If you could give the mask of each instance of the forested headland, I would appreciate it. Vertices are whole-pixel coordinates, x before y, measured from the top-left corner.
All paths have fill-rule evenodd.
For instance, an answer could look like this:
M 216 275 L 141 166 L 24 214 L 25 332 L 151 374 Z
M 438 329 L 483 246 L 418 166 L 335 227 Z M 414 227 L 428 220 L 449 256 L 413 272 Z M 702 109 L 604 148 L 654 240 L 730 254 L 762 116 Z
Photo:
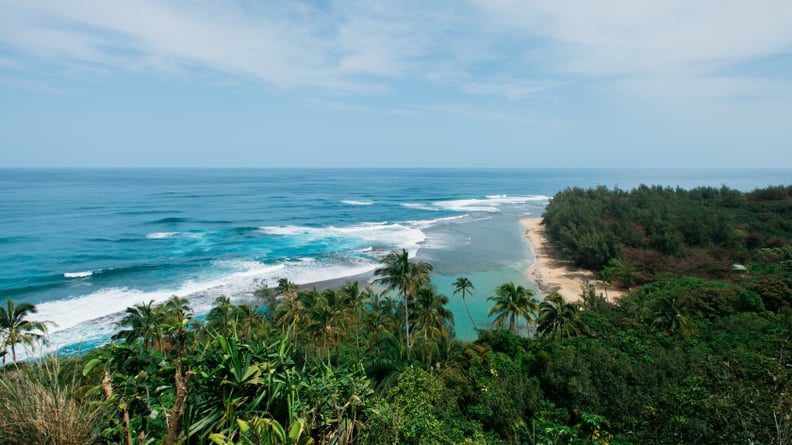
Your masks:
M 552 198 L 542 218 L 557 254 L 597 273 L 598 278 L 628 292 L 615 302 L 583 284 L 580 302 L 566 302 L 557 295 L 538 295 L 520 284 L 505 283 L 495 289 L 482 289 L 460 276 L 451 295 L 440 295 L 431 283 L 432 266 L 398 251 L 383 257 L 372 287 L 353 282 L 338 289 L 314 290 L 281 280 L 276 287 L 258 289 L 254 303 L 237 305 L 220 295 L 207 317 L 194 317 L 187 301 L 175 296 L 162 306 L 145 301 L 128 308 L 112 343 L 80 356 L 16 363 L 16 348 L 35 346 L 46 334 L 46 321 L 35 320 L 35 307 L 8 301 L 0 311 L 0 329 L 6 366 L 0 370 L 0 443 L 126 443 L 306 444 L 310 443 L 501 444 L 721 444 L 725 443 L 792 444 L 792 186 L 776 186 L 745 193 L 724 187 L 689 190 L 644 186 L 632 190 L 567 188 Z M 455 341 L 448 298 L 485 298 L 491 301 L 492 326 L 479 326 L 478 341 Z

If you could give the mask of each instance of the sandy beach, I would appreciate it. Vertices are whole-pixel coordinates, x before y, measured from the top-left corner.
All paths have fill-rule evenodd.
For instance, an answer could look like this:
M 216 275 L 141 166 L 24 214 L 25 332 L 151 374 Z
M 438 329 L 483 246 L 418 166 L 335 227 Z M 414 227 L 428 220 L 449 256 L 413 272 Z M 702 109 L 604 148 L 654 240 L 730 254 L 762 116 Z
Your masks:
M 535 261 L 528 269 L 529 279 L 535 283 L 542 297 L 556 291 L 567 301 L 577 301 L 581 299 L 582 286 L 585 281 L 589 281 L 596 286 L 598 293 L 606 294 L 610 300 L 621 295 L 621 292 L 611 289 L 605 290 L 605 283 L 594 279 L 594 274 L 590 271 L 578 268 L 569 261 L 560 259 L 554 254 L 545 234 L 545 229 L 541 224 L 541 218 L 526 218 L 520 220 L 525 230 Z

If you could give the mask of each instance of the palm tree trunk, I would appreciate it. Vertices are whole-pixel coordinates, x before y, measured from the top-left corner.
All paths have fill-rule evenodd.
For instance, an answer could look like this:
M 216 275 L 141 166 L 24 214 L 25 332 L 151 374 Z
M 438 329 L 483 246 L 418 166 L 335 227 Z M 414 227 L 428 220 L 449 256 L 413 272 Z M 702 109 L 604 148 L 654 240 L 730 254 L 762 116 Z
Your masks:
M 467 304 L 464 291 L 463 290 L 462 295 L 463 300 L 466 310 L 466 311 L 470 319 L 472 325 L 475 331 L 477 331 L 477 328 L 474 320 L 469 310 L 469 308 Z
M 186 374 L 182 375 L 182 359 L 180 355 L 177 359 L 175 377 L 175 381 L 176 397 L 173 408 L 171 413 L 171 417 L 165 444 L 168 445 L 175 445 L 178 437 L 181 432 L 184 418 L 184 408 L 188 394 L 189 382 L 192 373 L 191 369 L 187 371 Z
M 12 359 L 15 364 L 16 362 L 15 344 L 16 343 L 12 343 L 11 345 L 12 355 Z
M 510 317 L 510 323 L 509 328 L 511 333 L 513 334 L 517 333 L 515 331 L 515 315 L 513 312 Z
M 130 420 L 129 412 L 127 408 L 127 404 L 124 398 L 121 398 L 119 401 L 120 405 L 124 407 L 121 410 L 122 423 L 124 430 L 125 439 L 126 445 L 133 445 L 132 437 L 131 433 Z

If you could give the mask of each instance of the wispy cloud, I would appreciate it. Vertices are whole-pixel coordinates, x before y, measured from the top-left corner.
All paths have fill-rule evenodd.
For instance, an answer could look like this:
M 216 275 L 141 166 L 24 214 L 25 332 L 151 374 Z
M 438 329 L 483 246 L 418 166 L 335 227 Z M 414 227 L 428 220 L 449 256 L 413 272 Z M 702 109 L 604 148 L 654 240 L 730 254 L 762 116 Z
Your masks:
M 527 125 L 566 125 L 569 123 L 562 120 L 527 115 L 523 113 L 484 109 L 469 104 L 459 103 L 435 103 L 433 104 L 409 105 L 410 109 L 423 112 L 429 114 L 441 113 L 455 115 L 476 120 L 484 120 L 505 123 Z
M 1 57 L 0 58 L 0 67 L 12 69 L 19 69 L 23 68 L 23 64 L 15 60 L 9 58 Z
M 530 95 L 552 89 L 561 86 L 563 82 L 552 80 L 542 80 L 497 78 L 490 80 L 473 80 L 461 84 L 462 91 L 473 94 L 501 96 L 514 101 L 522 99 Z
M 410 106 L 393 108 L 385 107 L 375 107 L 363 105 L 355 103 L 333 100 L 312 99 L 306 102 L 313 107 L 337 111 L 358 113 L 413 117 L 426 114 Z
M 560 73 L 591 79 L 604 80 L 633 87 L 640 83 L 661 93 L 674 89 L 673 83 L 692 84 L 705 83 L 710 85 L 701 94 L 740 95 L 752 90 L 760 94 L 764 89 L 755 87 L 757 76 L 742 78 L 733 75 L 729 81 L 718 71 L 735 65 L 775 55 L 792 53 L 792 3 L 785 0 L 764 0 L 755 2 L 706 0 L 691 2 L 683 0 L 651 0 L 636 2 L 628 0 L 559 1 L 519 0 L 475 0 L 487 19 L 503 30 L 518 33 L 526 38 L 525 50 L 536 63 Z
M 383 80 L 404 77 L 420 77 L 420 72 L 431 57 L 444 58 L 444 51 L 437 45 L 444 28 L 435 20 L 439 10 L 422 8 L 407 2 L 386 2 L 346 1 L 319 6 L 312 3 L 288 2 L 243 3 L 215 1 L 162 2 L 151 0 L 87 0 L 76 2 L 53 0 L 4 0 L 0 2 L 3 13 L 0 22 L 0 43 L 50 61 L 65 63 L 100 64 L 128 69 L 150 69 L 198 66 L 237 76 L 246 76 L 268 82 L 280 88 L 317 87 L 343 91 L 383 92 L 389 88 Z
M 182 73 L 208 69 L 232 79 L 255 80 L 282 89 L 316 88 L 333 93 L 384 94 L 398 89 L 399 83 L 453 89 L 467 94 L 493 96 L 518 101 L 562 85 L 589 82 L 613 85 L 625 94 L 692 94 L 706 97 L 773 93 L 760 72 L 749 76 L 725 75 L 723 71 L 735 65 L 792 52 L 792 3 L 787 0 L 740 1 L 630 0 L 553 1 L 531 0 L 406 1 L 331 0 L 327 2 L 292 1 L 188 0 L 178 2 L 151 0 L 0 0 L 0 47 L 11 50 L 0 57 L 0 68 L 27 64 L 18 55 L 72 68 Z

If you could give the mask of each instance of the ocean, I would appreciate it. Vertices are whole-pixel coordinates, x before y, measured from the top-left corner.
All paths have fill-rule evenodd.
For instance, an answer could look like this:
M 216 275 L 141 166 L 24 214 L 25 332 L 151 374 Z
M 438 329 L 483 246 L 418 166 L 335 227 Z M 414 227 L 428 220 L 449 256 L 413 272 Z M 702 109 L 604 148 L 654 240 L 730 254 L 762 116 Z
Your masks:
M 188 299 L 198 315 L 207 312 L 216 296 L 225 295 L 235 302 L 249 302 L 255 289 L 263 285 L 275 286 L 279 277 L 308 285 L 353 278 L 367 280 L 383 255 L 400 248 L 434 265 L 434 284 L 451 299 L 458 339 L 476 338 L 460 299 L 453 295 L 452 281 L 466 275 L 476 286 L 468 301 L 478 327 L 488 327 L 487 299 L 496 285 L 510 280 L 533 288 L 524 271 L 533 260 L 518 219 L 539 216 L 554 193 L 571 186 L 589 187 L 602 185 L 629 189 L 643 183 L 685 187 L 726 185 L 743 191 L 792 182 L 791 169 L 754 170 L 634 169 L 308 169 L 0 169 L 0 298 L 37 304 L 36 319 L 56 322 L 50 331 L 52 349 L 69 354 L 108 342 L 125 307 L 148 300 L 163 301 L 174 294 Z

